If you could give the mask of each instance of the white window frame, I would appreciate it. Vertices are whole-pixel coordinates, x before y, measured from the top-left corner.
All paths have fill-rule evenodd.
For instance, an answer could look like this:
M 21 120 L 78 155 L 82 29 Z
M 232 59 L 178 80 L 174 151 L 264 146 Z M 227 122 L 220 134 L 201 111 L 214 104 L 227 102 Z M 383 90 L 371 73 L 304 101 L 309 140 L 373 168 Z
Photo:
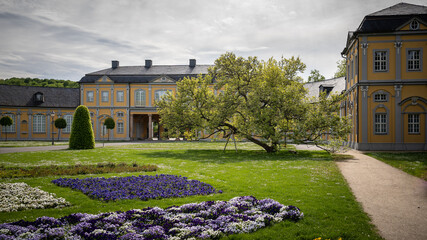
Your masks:
M 33 133 L 46 133 L 46 116 L 42 114 L 35 114 L 33 117 L 32 125 L 32 129 Z
M 411 134 L 420 134 L 420 114 L 414 114 L 410 113 L 412 114 L 408 114 L 408 133 Z
M 109 91 L 101 91 L 101 101 L 104 102 L 109 102 Z
M 66 128 L 63 129 L 64 134 L 65 133 L 69 133 L 71 132 L 71 128 L 73 119 L 73 115 L 66 115 L 63 117 L 67 124 Z
M 117 134 L 123 134 L 124 132 L 124 122 L 117 122 Z
M 15 119 L 16 119 L 14 114 L 10 113 L 7 113 L 3 115 L 3 117 L 5 116 L 9 116 L 12 120 L 12 125 L 8 126 L 2 126 L 2 133 L 15 133 L 16 131 L 16 126 L 15 128 L 16 124 Z
M 387 96 L 387 94 L 385 93 L 377 93 L 375 94 L 374 95 L 374 101 L 377 102 L 386 102 L 388 101 Z
M 142 107 L 146 106 L 146 91 L 143 89 L 138 89 L 136 90 L 135 91 L 135 103 L 134 101 L 135 106 Z
M 422 58 L 423 52 L 422 54 L 422 49 L 407 49 L 407 71 L 410 72 L 422 71 Z M 411 55 L 411 53 L 416 53 L 418 56 Z
M 117 102 L 124 102 L 124 91 L 117 91 Z
M 387 128 L 388 120 L 387 113 L 375 113 L 374 118 L 374 130 L 375 134 L 384 135 L 385 135 L 388 133 Z
M 383 49 L 381 50 L 374 50 L 373 53 L 373 68 L 374 72 L 388 72 L 389 67 L 389 50 L 387 49 Z
M 86 94 L 86 101 L 89 102 L 93 102 L 94 100 L 94 91 L 87 91 Z

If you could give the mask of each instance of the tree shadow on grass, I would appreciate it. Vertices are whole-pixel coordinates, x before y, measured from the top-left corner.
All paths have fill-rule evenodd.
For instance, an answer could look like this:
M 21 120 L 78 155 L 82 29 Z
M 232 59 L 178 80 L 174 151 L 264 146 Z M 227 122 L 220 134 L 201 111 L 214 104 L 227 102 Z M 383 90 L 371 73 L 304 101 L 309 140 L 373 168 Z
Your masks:
M 191 149 L 187 150 L 178 150 L 146 151 L 142 151 L 136 154 L 141 155 L 148 159 L 169 159 L 184 160 L 208 163 L 221 163 L 219 164 L 232 163 L 254 161 L 296 161 L 308 160 L 321 161 L 332 161 L 331 155 L 324 151 L 297 151 L 297 154 L 287 151 L 281 151 L 277 153 L 268 153 L 264 151 L 256 150 L 240 150 L 237 152 L 229 150 L 224 152 L 221 150 L 194 150 Z

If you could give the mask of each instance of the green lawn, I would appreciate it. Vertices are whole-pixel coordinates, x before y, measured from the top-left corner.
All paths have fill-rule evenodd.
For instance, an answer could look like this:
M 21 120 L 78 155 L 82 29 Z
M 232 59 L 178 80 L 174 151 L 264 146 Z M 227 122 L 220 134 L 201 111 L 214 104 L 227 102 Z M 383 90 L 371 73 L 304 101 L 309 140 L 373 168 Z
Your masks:
M 400 153 L 392 152 L 374 152 L 366 154 L 386 163 L 407 173 L 420 178 L 427 180 L 427 152 L 398 152 Z
M 250 234 L 231 235 L 224 239 L 314 239 L 318 237 L 334 239 L 381 239 L 355 199 L 333 160 L 328 153 L 321 151 L 300 151 L 296 154 L 286 151 L 275 154 L 267 154 L 258 147 L 250 143 L 238 143 L 238 153 L 235 153 L 234 145 L 230 145 L 227 151 L 223 154 L 224 143 L 174 142 L 170 143 L 146 144 L 99 148 L 91 150 L 62 150 L 46 152 L 30 152 L 7 154 L 0 154 L 0 162 L 5 166 L 28 166 L 58 164 L 63 165 L 79 163 L 120 162 L 136 162 L 140 164 L 153 164 L 159 166 L 159 171 L 152 173 L 139 173 L 152 175 L 159 174 L 175 174 L 202 181 L 210 184 L 224 193 L 205 196 L 196 196 L 181 198 L 153 200 L 148 201 L 128 200 L 106 203 L 91 199 L 82 193 L 53 185 L 50 181 L 58 177 L 10 179 L 1 179 L 0 182 L 25 182 L 32 186 L 40 186 L 43 190 L 54 193 L 58 196 L 63 197 L 71 203 L 71 207 L 60 209 L 30 210 L 12 213 L 0 213 L 0 222 L 8 222 L 23 219 L 31 221 L 40 216 L 59 217 L 77 212 L 95 213 L 158 206 L 163 208 L 174 205 L 211 200 L 228 200 L 236 196 L 253 195 L 259 199 L 272 198 L 283 204 L 297 206 L 304 212 L 305 218 L 297 223 L 286 221 Z M 138 173 L 112 173 L 92 176 L 102 176 L 106 177 L 135 175 Z M 85 175 L 72 177 L 89 177 Z

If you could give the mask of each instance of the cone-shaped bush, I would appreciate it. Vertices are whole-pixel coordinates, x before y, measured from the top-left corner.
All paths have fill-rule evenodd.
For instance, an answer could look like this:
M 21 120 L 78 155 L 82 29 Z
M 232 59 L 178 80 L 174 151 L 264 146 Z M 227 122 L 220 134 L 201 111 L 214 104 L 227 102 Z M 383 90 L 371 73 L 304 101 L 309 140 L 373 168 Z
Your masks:
M 88 109 L 85 105 L 81 105 L 76 108 L 73 119 L 70 138 L 69 143 L 69 149 L 91 149 L 95 148 L 95 142 L 94 135 L 90 119 L 90 114 Z

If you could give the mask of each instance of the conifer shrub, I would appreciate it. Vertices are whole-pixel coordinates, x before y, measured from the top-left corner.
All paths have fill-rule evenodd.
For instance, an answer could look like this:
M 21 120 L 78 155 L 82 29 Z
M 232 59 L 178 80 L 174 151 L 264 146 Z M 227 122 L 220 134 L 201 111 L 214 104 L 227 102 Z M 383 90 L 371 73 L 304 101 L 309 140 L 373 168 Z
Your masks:
M 91 149 L 95 148 L 95 142 L 94 135 L 90 118 L 90 114 L 88 109 L 85 105 L 81 105 L 76 108 L 73 118 L 71 133 L 69 141 L 69 149 Z

